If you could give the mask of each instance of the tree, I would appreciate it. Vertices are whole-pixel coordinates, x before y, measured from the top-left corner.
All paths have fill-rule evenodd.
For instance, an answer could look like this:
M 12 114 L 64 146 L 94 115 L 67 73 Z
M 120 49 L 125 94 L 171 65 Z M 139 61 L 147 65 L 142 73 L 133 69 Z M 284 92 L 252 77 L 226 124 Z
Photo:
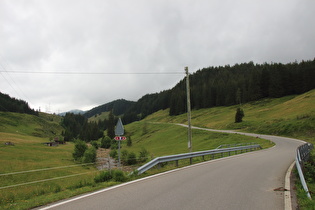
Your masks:
M 241 95 L 241 90 L 242 89 L 238 88 L 236 94 L 236 103 L 238 103 L 241 107 L 242 102 Z
M 111 147 L 111 139 L 107 136 L 106 136 L 102 138 L 101 141 L 101 148 L 103 148 L 107 149 Z
M 96 160 L 96 151 L 95 147 L 91 146 L 93 147 L 89 147 L 84 153 L 82 161 L 85 163 L 94 163 Z
M 115 119 L 112 111 L 110 111 L 109 116 L 107 130 L 107 136 L 111 138 L 112 140 L 115 136 Z
M 76 160 L 80 160 L 83 156 L 88 147 L 87 146 L 85 142 L 81 140 L 76 140 L 75 145 L 74 151 L 73 154 L 73 158 Z
M 243 109 L 239 107 L 238 109 L 237 107 L 235 118 L 235 123 L 243 122 L 242 121 L 243 116 L 244 118 L 244 113 Z
M 127 142 L 126 142 L 128 147 L 131 147 L 132 145 L 132 140 L 130 135 L 128 138 L 127 136 Z

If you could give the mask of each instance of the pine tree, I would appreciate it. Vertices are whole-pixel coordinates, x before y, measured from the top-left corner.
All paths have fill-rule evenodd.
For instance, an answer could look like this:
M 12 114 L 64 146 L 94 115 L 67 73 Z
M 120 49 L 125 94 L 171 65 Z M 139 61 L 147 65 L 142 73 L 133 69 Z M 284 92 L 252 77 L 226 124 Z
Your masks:
M 132 146 L 132 140 L 130 135 L 127 139 L 127 146 L 130 147 Z
M 242 121 L 243 116 L 244 118 L 244 113 L 243 109 L 239 107 L 238 109 L 237 107 L 235 118 L 235 123 L 243 122 Z
M 112 111 L 110 111 L 109 116 L 107 128 L 107 136 L 111 138 L 112 140 L 115 136 L 115 121 L 114 116 Z

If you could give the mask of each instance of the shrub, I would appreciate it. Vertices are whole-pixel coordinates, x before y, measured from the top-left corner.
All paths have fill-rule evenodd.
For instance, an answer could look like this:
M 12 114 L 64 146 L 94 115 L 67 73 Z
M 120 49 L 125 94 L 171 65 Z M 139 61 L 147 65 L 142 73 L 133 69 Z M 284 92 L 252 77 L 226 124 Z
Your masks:
M 101 143 L 101 148 L 109 149 L 111 146 L 111 139 L 107 136 L 106 136 L 102 138 Z
M 103 172 L 99 172 L 101 173 L 95 177 L 94 180 L 96 183 L 108 181 L 112 179 L 113 178 L 111 172 L 109 171 L 101 171 Z
M 91 148 L 88 148 L 85 152 L 83 156 L 83 162 L 86 163 L 94 163 L 96 160 L 96 149 L 93 147 L 89 147 Z
M 111 150 L 110 153 L 110 157 L 114 158 L 115 160 L 117 157 L 117 153 L 118 155 L 117 150 Z
M 97 141 L 92 141 L 91 144 L 95 149 L 98 149 L 99 147 L 99 145 Z
M 114 140 L 111 140 L 111 144 L 110 148 L 113 149 L 118 149 L 118 141 Z
M 87 146 L 85 142 L 81 140 L 76 140 L 75 142 L 75 146 L 73 154 L 73 158 L 76 160 L 80 160 L 83 156 L 86 150 L 87 150 Z
M 136 156 L 137 155 L 133 152 L 131 152 L 128 154 L 128 158 L 127 163 L 128 165 L 132 165 L 137 163 Z
M 128 160 L 128 151 L 126 150 L 122 150 L 121 155 L 121 159 L 123 163 L 127 164 Z
M 123 182 L 127 180 L 127 178 L 124 173 L 124 172 L 120 170 L 117 170 L 113 171 L 113 179 L 118 182 Z
M 149 153 L 145 148 L 141 148 L 141 149 L 139 153 L 139 162 L 146 162 L 148 159 Z

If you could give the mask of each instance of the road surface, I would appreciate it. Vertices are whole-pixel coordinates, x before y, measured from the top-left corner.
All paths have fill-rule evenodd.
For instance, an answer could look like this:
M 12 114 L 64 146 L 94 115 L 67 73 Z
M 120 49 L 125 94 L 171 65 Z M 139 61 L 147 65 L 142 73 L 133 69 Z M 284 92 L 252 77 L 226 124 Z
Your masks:
M 133 209 L 139 210 L 162 209 L 182 210 L 203 209 L 237 209 L 274 210 L 284 209 L 284 196 L 282 191 L 274 191 L 275 188 L 284 187 L 284 178 L 287 170 L 294 160 L 295 156 L 296 148 L 303 143 L 302 141 L 281 137 L 256 134 L 246 134 L 274 141 L 277 145 L 272 148 L 210 161 L 143 179 L 99 191 L 92 194 L 52 204 L 42 209 L 74 209 L 78 210 L 82 209 L 104 209 L 108 210 Z M 205 129 L 211 131 L 216 131 L 218 130 Z M 237 133 L 232 131 L 227 132 Z

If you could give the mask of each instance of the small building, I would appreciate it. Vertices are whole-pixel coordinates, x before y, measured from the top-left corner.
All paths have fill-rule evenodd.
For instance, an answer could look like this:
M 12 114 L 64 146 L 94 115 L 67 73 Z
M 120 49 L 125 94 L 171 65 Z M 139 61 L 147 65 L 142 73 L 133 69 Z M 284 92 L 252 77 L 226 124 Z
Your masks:
M 65 144 L 65 141 L 60 141 L 58 137 L 55 137 L 53 141 L 42 143 L 48 146 L 58 146 L 60 144 Z

